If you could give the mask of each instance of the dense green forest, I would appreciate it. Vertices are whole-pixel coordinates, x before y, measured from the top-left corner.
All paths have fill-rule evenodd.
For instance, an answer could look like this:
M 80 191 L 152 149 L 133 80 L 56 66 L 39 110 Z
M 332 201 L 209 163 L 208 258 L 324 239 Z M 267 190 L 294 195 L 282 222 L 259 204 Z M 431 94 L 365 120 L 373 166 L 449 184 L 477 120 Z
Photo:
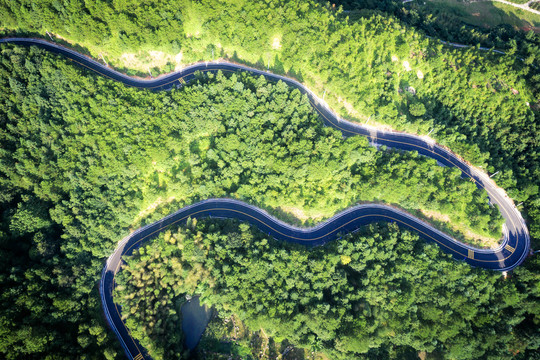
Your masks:
M 405 4 L 399 0 L 337 0 L 335 3 L 343 7 L 344 11 L 354 17 L 357 11 L 360 15 L 375 11 L 394 16 L 431 36 L 441 40 L 455 42 L 474 46 L 479 45 L 486 47 L 510 52 L 524 58 L 528 58 L 528 62 L 537 62 L 540 49 L 540 37 L 533 32 L 515 28 L 508 24 L 502 24 L 494 28 L 476 27 L 465 23 L 451 11 L 444 11 L 443 7 L 435 8 L 428 6 L 419 1 L 413 1 Z M 540 79 L 536 75 L 537 83 Z
M 278 242 L 246 224 L 222 220 L 188 221 L 188 225 L 162 233 L 158 239 L 140 248 L 130 257 L 119 276 L 116 298 L 128 314 L 128 324 L 135 336 L 140 337 L 155 359 L 170 359 L 182 353 L 181 342 L 175 341 L 182 334 L 177 307 L 186 294 L 199 294 L 203 302 L 213 305 L 223 319 L 235 314 L 252 329 L 261 329 L 267 334 L 328 355 L 331 359 L 416 359 L 419 352 L 426 352 L 429 359 L 531 359 L 540 342 L 538 331 L 540 288 L 533 267 L 538 258 L 516 270 L 511 278 L 504 279 L 497 273 L 472 268 L 443 254 L 436 245 L 419 240 L 418 236 L 388 224 L 369 226 L 359 233 L 350 234 L 325 246 L 308 250 L 304 247 Z
M 397 13 L 405 21 L 425 30 L 430 17 L 416 10 L 416 22 L 399 9 L 404 5 L 399 1 L 350 1 L 363 8 L 360 15 L 344 13 L 339 6 L 315 1 L 181 1 L 110 2 L 72 1 L 65 5 L 57 1 L 3 0 L 0 4 L 0 21 L 7 29 L 30 34 L 51 31 L 86 47 L 97 57 L 98 53 L 104 54 L 112 64 L 122 66 L 122 55 L 158 50 L 171 54 L 180 54 L 183 62 L 207 60 L 220 56 L 263 67 L 270 65 L 274 71 L 285 72 L 296 77 L 321 94 L 325 89 L 327 101 L 344 116 L 363 121 L 369 118 L 373 124 L 385 124 L 397 129 L 425 134 L 434 129 L 432 136 L 468 160 L 492 173 L 499 171 L 495 181 L 517 201 L 522 201 L 529 218 L 533 238 L 540 238 L 540 200 L 538 191 L 540 183 L 538 124 L 540 92 L 540 48 L 537 34 L 530 33 L 520 38 L 496 33 L 488 40 L 481 34 L 467 40 L 474 45 L 489 40 L 496 46 L 508 39 L 507 55 L 485 53 L 474 49 L 454 49 L 446 47 L 397 19 Z
M 104 260 L 127 229 L 167 214 L 186 204 L 209 197 L 232 196 L 263 206 L 288 219 L 282 207 L 292 207 L 312 216 L 326 217 L 361 200 L 394 203 L 408 210 L 425 209 L 438 212 L 478 233 L 499 235 L 501 220 L 497 210 L 488 205 L 485 193 L 460 177 L 458 170 L 436 166 L 435 161 L 410 152 L 377 151 L 362 137 L 343 139 L 339 132 L 323 126 L 305 97 L 281 83 L 274 84 L 246 75 L 200 75 L 195 82 L 181 89 L 158 93 L 129 88 L 86 71 L 42 50 L 3 45 L 0 70 L 1 128 L 0 179 L 2 200 L 1 251 L 5 262 L 1 272 L 2 294 L 0 351 L 10 358 L 59 354 L 69 357 L 100 353 L 112 358 L 115 351 L 102 319 L 96 284 Z
M 0 252 L 4 261 L 0 269 L 0 355 L 9 359 L 28 358 L 123 358 L 123 352 L 104 321 L 96 285 L 105 259 L 126 232 L 201 198 L 224 196 L 242 198 L 293 222 L 290 212 L 305 214 L 309 224 L 359 201 L 383 201 L 413 211 L 422 209 L 446 215 L 462 228 L 440 227 L 452 233 L 469 230 L 485 236 L 499 236 L 501 218 L 487 203 L 485 194 L 459 178 L 458 171 L 437 167 L 433 161 L 408 152 L 376 151 L 363 138 L 342 139 L 338 132 L 323 127 L 304 97 L 282 85 L 243 75 L 200 76 L 196 82 L 182 89 L 157 93 L 132 89 L 88 73 L 64 60 L 34 49 L 0 46 Z M 501 27 L 490 32 L 465 28 L 443 14 L 428 15 L 419 8 L 404 9 L 400 1 L 355 1 L 346 12 L 328 2 L 304 1 L 70 1 L 0 0 L 1 34 L 44 35 L 46 29 L 96 57 L 101 52 L 110 63 L 133 74 L 122 55 L 148 56 L 149 50 L 178 55 L 182 63 L 223 57 L 297 77 L 317 92 L 346 118 L 423 134 L 435 129 L 431 136 L 475 164 L 499 174 L 493 179 L 517 201 L 522 201 L 532 237 L 540 240 L 539 154 L 540 36 Z M 140 332 L 146 324 L 135 316 L 128 321 L 155 353 L 174 354 L 184 351 L 170 338 L 162 340 L 162 330 L 178 329 L 172 322 L 183 291 L 200 293 L 225 316 L 235 313 L 252 328 L 264 327 L 275 337 L 287 338 L 306 348 L 324 351 L 333 357 L 403 358 L 420 349 L 444 358 L 534 358 L 533 349 L 538 348 L 538 259 L 532 258 L 505 280 L 498 274 L 471 268 L 446 258 L 437 248 L 417 240 L 416 236 L 382 224 L 313 252 L 277 243 L 242 225 L 205 223 L 179 230 L 176 243 L 192 244 L 193 263 L 186 265 L 182 250 L 160 241 L 148 246 L 156 260 L 169 250 L 187 271 L 173 275 L 183 284 L 175 294 L 155 283 L 164 304 L 155 315 L 154 331 Z M 506 50 L 507 55 L 448 48 L 424 35 Z M 287 285 L 278 289 L 253 274 L 273 262 L 283 265 L 267 278 Z M 130 262 L 133 269 L 175 266 L 138 255 Z M 125 303 L 135 309 L 148 309 L 148 298 L 133 298 Z M 219 251 L 228 268 L 200 250 Z M 126 288 L 138 285 L 134 279 L 125 278 Z M 175 63 L 151 72 L 172 70 Z M 284 265 L 297 261 L 299 271 Z M 221 289 L 242 289 L 233 294 Z M 271 319 L 265 308 L 275 310 Z

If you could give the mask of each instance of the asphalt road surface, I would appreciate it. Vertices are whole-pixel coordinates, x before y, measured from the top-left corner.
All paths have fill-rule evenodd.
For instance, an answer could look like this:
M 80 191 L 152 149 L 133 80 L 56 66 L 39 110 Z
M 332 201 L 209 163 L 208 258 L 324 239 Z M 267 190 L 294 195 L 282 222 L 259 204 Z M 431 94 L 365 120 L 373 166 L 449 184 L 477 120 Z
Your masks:
M 282 81 L 306 95 L 326 125 L 341 130 L 344 136 L 363 135 L 374 145 L 382 145 L 403 150 L 416 151 L 420 154 L 433 158 L 443 165 L 460 168 L 463 177 L 467 177 L 488 193 L 491 203 L 498 207 L 505 220 L 503 229 L 504 239 L 498 249 L 478 249 L 459 242 L 406 212 L 388 206 L 371 204 L 352 207 L 312 228 L 298 228 L 285 223 L 271 216 L 261 209 L 233 199 L 210 199 L 185 207 L 162 219 L 137 230 L 122 240 L 114 252 L 107 260 L 100 284 L 100 292 L 105 314 L 113 330 L 117 335 L 128 357 L 137 360 L 149 358 L 138 342 L 132 338 L 121 317 L 119 307 L 114 303 L 112 294 L 115 283 L 115 276 L 122 264 L 122 256 L 131 254 L 133 250 L 171 225 L 183 223 L 189 217 L 194 218 L 211 217 L 232 218 L 250 223 L 276 239 L 313 246 L 322 245 L 343 234 L 357 230 L 361 226 L 380 221 L 394 222 L 403 228 L 415 231 L 424 239 L 435 242 L 445 251 L 473 266 L 502 271 L 509 271 L 521 264 L 530 252 L 530 240 L 527 227 L 520 213 L 509 198 L 484 174 L 469 165 L 451 152 L 427 138 L 403 133 L 385 131 L 352 123 L 339 118 L 321 99 L 294 79 L 232 63 L 220 61 L 201 63 L 189 66 L 179 71 L 150 80 L 133 78 L 113 70 L 84 55 L 62 46 L 39 39 L 21 38 L 3 38 L 0 42 L 29 46 L 34 45 L 65 56 L 69 59 L 104 76 L 133 87 L 157 90 L 164 90 L 182 86 L 195 76 L 196 71 L 248 72 L 254 75 L 262 75 L 273 81 Z

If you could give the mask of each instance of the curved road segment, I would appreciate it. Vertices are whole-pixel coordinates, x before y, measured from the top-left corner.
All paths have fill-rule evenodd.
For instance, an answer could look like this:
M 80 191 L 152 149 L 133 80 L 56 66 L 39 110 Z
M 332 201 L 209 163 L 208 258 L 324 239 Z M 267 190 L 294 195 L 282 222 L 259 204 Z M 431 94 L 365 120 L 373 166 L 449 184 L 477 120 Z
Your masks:
M 403 150 L 414 151 L 437 160 L 441 165 L 456 167 L 462 171 L 462 176 L 468 178 L 487 191 L 492 204 L 497 205 L 506 222 L 503 227 L 504 239 L 498 249 L 477 249 L 459 242 L 419 219 L 389 206 L 371 204 L 353 207 L 312 228 L 306 229 L 291 226 L 271 216 L 261 209 L 236 200 L 228 199 L 210 199 L 186 207 L 154 223 L 139 229 L 123 239 L 107 261 L 100 284 L 100 292 L 106 316 L 130 359 L 140 360 L 148 357 L 142 347 L 133 339 L 121 318 L 120 310 L 113 300 L 114 278 L 122 263 L 122 256 L 128 255 L 143 242 L 155 237 L 161 231 L 173 224 L 180 224 L 188 218 L 214 217 L 231 218 L 249 222 L 276 239 L 313 246 L 323 244 L 344 233 L 355 231 L 360 226 L 379 221 L 395 222 L 400 226 L 417 232 L 422 238 L 435 242 L 445 251 L 473 266 L 502 271 L 509 271 L 522 263 L 530 252 L 530 239 L 526 225 L 520 213 L 509 198 L 485 174 L 478 171 L 451 152 L 427 138 L 401 133 L 384 131 L 352 123 L 339 118 L 322 100 L 296 80 L 245 66 L 232 63 L 215 61 L 195 64 L 173 73 L 151 80 L 133 78 L 111 69 L 84 55 L 62 46 L 39 39 L 21 38 L 3 38 L 0 42 L 27 46 L 34 45 L 65 56 L 69 59 L 104 76 L 133 87 L 157 90 L 163 90 L 181 86 L 195 77 L 195 71 L 232 72 L 244 71 L 256 75 L 261 75 L 272 81 L 282 81 L 306 95 L 326 125 L 334 127 L 347 136 L 359 135 L 366 136 L 373 145 L 383 145 Z

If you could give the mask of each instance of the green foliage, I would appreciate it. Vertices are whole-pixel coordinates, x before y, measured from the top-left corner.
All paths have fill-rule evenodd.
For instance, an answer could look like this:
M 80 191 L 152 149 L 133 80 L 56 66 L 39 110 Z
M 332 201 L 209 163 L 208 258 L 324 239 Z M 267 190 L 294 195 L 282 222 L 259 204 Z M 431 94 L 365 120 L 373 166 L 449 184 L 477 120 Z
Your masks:
M 422 116 L 426 113 L 426 109 L 423 103 L 414 103 L 409 106 L 409 110 L 410 114 L 416 117 L 420 117 Z
M 423 208 L 441 212 L 479 232 L 494 234 L 501 228 L 497 210 L 488 207 L 485 194 L 459 178 L 458 173 L 411 153 L 377 152 L 360 138 L 342 141 L 338 133 L 321 126 L 305 98 L 281 84 L 274 85 L 242 75 L 206 77 L 180 91 L 157 93 L 129 89 L 101 77 L 94 77 L 42 51 L 2 46 L 0 73 L 0 199 L 1 203 L 0 252 L 4 261 L 0 271 L 0 353 L 7 358 L 44 358 L 48 355 L 67 358 L 123 356 L 115 338 L 107 334 L 95 285 L 105 258 L 128 227 L 151 213 L 154 220 L 185 204 L 212 196 L 233 196 L 271 208 L 291 206 L 327 216 L 360 200 L 377 200 L 398 204 L 409 210 Z M 84 44 L 102 48 L 117 58 L 123 53 L 157 48 L 175 53 L 183 51 L 186 61 L 209 59 L 212 53 L 262 65 L 270 60 L 274 69 L 291 73 L 322 93 L 322 84 L 328 91 L 327 98 L 337 106 L 338 95 L 350 102 L 357 113 L 400 129 L 426 131 L 435 126 L 437 139 L 468 159 L 502 171 L 497 180 L 515 199 L 522 199 L 529 210 L 531 234 L 540 239 L 538 124 L 538 48 L 532 35 L 506 45 L 512 54 L 491 59 L 476 52 L 447 50 L 385 14 L 367 12 L 354 21 L 330 7 L 312 2 L 215 2 L 133 2 L 0 1 L 0 23 L 5 27 L 37 32 L 52 31 Z M 468 344 L 465 332 L 455 333 L 437 325 L 449 322 L 447 313 L 428 306 L 421 311 L 430 322 L 414 340 L 415 348 L 430 348 L 421 340 L 435 334 L 446 341 L 444 349 L 455 358 L 467 353 L 476 355 L 501 345 L 485 327 L 479 333 L 485 345 Z M 538 314 L 538 301 L 530 295 L 539 293 L 532 285 L 537 273 L 523 271 L 529 283 L 516 283 L 505 303 L 489 292 L 480 311 L 498 311 L 502 318 L 507 315 L 496 303 L 516 314 Z M 503 333 L 515 353 L 538 341 L 530 331 L 534 316 L 527 315 L 525 322 L 513 317 L 514 334 Z M 331 320 L 320 331 L 312 321 L 297 341 L 304 344 L 339 334 L 336 345 L 345 343 L 346 335 Z M 366 331 L 371 345 L 385 347 L 391 336 L 385 326 Z M 425 111 L 421 118 L 407 117 L 407 103 L 423 104 Z M 362 273 L 366 265 L 354 260 L 344 265 L 339 255 L 333 261 Z M 427 268 L 419 263 L 409 270 L 422 281 Z M 434 265 L 445 276 L 458 278 L 463 273 Z M 477 333 L 467 319 L 453 328 Z M 371 302 L 380 301 L 391 286 L 385 283 Z M 403 322 L 406 300 L 393 316 Z M 232 236 L 239 252 L 244 241 L 241 236 Z M 302 302 L 303 293 L 298 290 L 287 295 Z M 274 329 L 274 322 L 263 317 L 255 319 Z M 490 322 L 493 316 L 478 317 L 479 325 Z M 404 72 L 403 60 L 407 59 L 414 71 Z M 193 276 L 191 287 L 198 289 L 199 278 Z M 272 48 L 274 38 L 279 37 L 281 48 Z M 168 355 L 179 351 L 174 347 L 164 349 Z M 205 253 L 194 253 L 194 259 L 204 258 Z M 518 53 L 526 59 L 522 63 L 513 55 Z M 284 311 L 295 310 L 290 301 Z M 501 335 L 502 322 L 494 325 Z M 405 89 L 415 87 L 415 96 Z M 431 348 L 443 348 L 437 341 Z
M 120 277 L 116 298 L 131 314 L 128 318 L 133 331 L 148 326 L 149 320 L 144 314 L 154 308 L 155 300 L 141 298 L 140 294 L 152 290 L 177 295 L 163 298 L 163 306 L 170 306 L 185 294 L 199 294 L 204 302 L 214 306 L 223 319 L 235 314 L 252 329 L 262 328 L 271 336 L 287 339 L 300 346 L 321 350 L 334 359 L 401 358 L 391 355 L 410 349 L 440 355 L 440 359 L 511 359 L 516 354 L 536 350 L 540 342 L 534 323 L 538 321 L 538 275 L 530 266 L 519 268 L 511 278 L 505 279 L 498 273 L 472 268 L 442 253 L 436 245 L 419 240 L 417 235 L 398 230 L 394 225 L 374 225 L 319 248 L 308 250 L 302 247 L 278 242 L 247 226 L 233 221 L 205 220 L 168 232 L 129 257 Z M 159 338 L 159 347 L 170 346 L 169 339 Z M 231 242 L 231 238 L 243 239 L 240 247 Z M 352 261 L 344 265 L 343 257 L 349 257 Z
M 18 203 L 17 209 L 11 218 L 9 228 L 11 232 L 18 236 L 36 232 L 36 231 L 50 227 L 52 224 L 48 217 L 46 204 L 42 203 L 37 203 L 35 200 L 31 202 L 22 202 Z
M 538 209 L 540 205 L 538 192 L 528 192 L 524 189 L 533 184 L 538 185 L 540 177 L 538 173 L 538 144 L 529 141 L 538 133 L 540 90 L 540 36 L 532 30 L 527 31 L 506 24 L 488 29 L 463 25 L 463 19 L 455 15 L 444 6 L 426 6 L 421 1 L 408 3 L 404 6 L 400 0 L 344 0 L 336 2 L 350 12 L 351 19 L 371 17 L 374 10 L 397 18 L 437 39 L 465 44 L 475 47 L 481 46 L 505 51 L 507 55 L 495 54 L 494 58 L 482 56 L 475 50 L 460 51 L 445 79 L 433 84 L 437 88 L 435 97 L 441 96 L 451 100 L 452 106 L 446 101 L 435 101 L 436 115 L 442 122 L 445 129 L 435 135 L 439 142 L 451 144 L 452 149 L 468 160 L 479 163 L 484 162 L 492 166 L 491 173 L 505 166 L 505 179 L 495 180 L 515 199 L 525 200 L 525 210 L 530 220 L 532 238 L 540 239 Z M 529 115 L 515 122 L 509 119 L 515 114 L 511 107 L 520 107 L 519 103 L 507 108 L 501 101 L 501 87 L 492 82 L 497 77 L 505 77 L 494 68 L 506 63 L 507 76 L 518 74 L 519 81 L 532 95 L 531 100 L 525 100 L 525 104 L 531 108 L 533 117 Z M 503 98 L 505 102 L 524 91 L 514 86 L 509 86 L 513 96 Z M 481 67 L 485 77 L 483 81 L 477 82 L 479 78 L 474 69 Z M 489 93 L 480 94 L 479 88 L 484 86 Z M 485 120 L 480 120 L 477 114 L 482 114 Z M 465 138 L 469 145 L 460 144 Z M 489 158 L 481 154 L 489 151 Z M 460 76 L 451 76 L 456 70 Z M 474 99 L 475 104 L 471 106 L 470 100 Z M 504 85 L 510 83 L 503 80 Z
M 346 5 L 361 7 L 359 11 L 348 14 L 328 3 L 312 1 L 253 1 L 146 1 L 142 3 L 71 1 L 67 7 L 55 1 L 0 0 L 0 22 L 9 28 L 42 33 L 47 30 L 89 47 L 96 54 L 106 51 L 113 63 L 126 67 L 120 60 L 123 52 L 136 53 L 142 50 L 162 50 L 171 54 L 182 52 L 184 62 L 210 60 L 214 51 L 216 57 L 226 57 L 260 66 L 271 65 L 276 71 L 288 73 L 298 78 L 320 93 L 327 91 L 327 101 L 344 115 L 361 120 L 370 117 L 374 121 L 390 125 L 398 130 L 426 133 L 432 129 L 434 138 L 474 164 L 481 165 L 490 172 L 500 171 L 503 176 L 495 179 L 516 201 L 524 201 L 532 223 L 537 223 L 538 193 L 526 193 L 523 189 L 531 184 L 540 185 L 539 146 L 537 141 L 540 93 L 540 48 L 539 37 L 532 32 L 518 33 L 510 28 L 501 27 L 488 34 L 464 28 L 445 13 L 432 14 L 413 4 L 410 10 L 397 0 L 372 1 L 368 0 L 345 1 Z M 475 49 L 454 49 L 446 47 L 398 21 L 397 17 L 436 36 L 449 40 L 502 47 L 508 54 L 495 56 Z M 420 117 L 406 110 L 411 97 L 405 90 L 410 86 L 416 88 L 415 107 L 425 106 L 426 112 Z M 532 236 L 540 239 L 540 233 L 534 231 Z M 15 78 L 12 85 L 18 87 Z
M 155 93 L 126 88 L 101 78 L 83 77 L 78 69 L 58 63 L 63 72 L 52 72 L 48 64 L 54 57 L 46 57 L 38 67 L 29 60 L 19 61 L 27 51 L 15 48 L 4 52 L 11 61 L 6 63 L 4 89 L 10 103 L 7 118 L 11 130 L 5 133 L 5 143 L 14 150 L 3 157 L 10 185 L 25 188 L 32 186 L 38 197 L 56 203 L 51 212 L 52 219 L 62 224 L 76 237 L 80 232 L 80 221 L 91 221 L 83 225 L 88 231 L 103 232 L 95 227 L 101 221 L 108 228 L 125 228 L 139 213 L 159 199 L 173 197 L 181 201 L 230 195 L 272 208 L 290 206 L 328 217 L 358 201 L 383 201 L 411 210 L 424 209 L 447 213 L 453 222 L 484 235 L 500 236 L 501 219 L 496 209 L 489 207 L 485 193 L 461 178 L 457 170 L 435 166 L 435 161 L 409 153 L 377 151 L 362 137 L 353 137 L 343 141 L 339 132 L 323 126 L 306 99 L 296 90 L 290 91 L 284 83 L 270 84 L 266 80 L 242 75 L 200 77 L 197 83 L 180 91 Z M 106 256 L 108 246 L 96 233 L 95 244 L 87 246 L 98 256 Z M 66 193 L 70 193 L 68 202 L 60 202 Z M 90 220 L 99 211 L 101 220 Z M 49 160 L 54 153 L 55 163 Z
M 305 99 L 282 84 L 272 85 L 263 80 L 242 76 L 201 78 L 199 82 L 180 91 L 157 93 L 129 89 L 99 77 L 86 77 L 85 72 L 39 50 L 3 47 L 0 82 L 2 118 L 1 184 L 3 189 L 1 249 L 5 261 L 1 271 L 2 293 L 1 298 L 2 334 L 0 351 L 9 358 L 56 353 L 71 359 L 86 354 L 122 354 L 115 340 L 106 334 L 96 287 L 104 257 L 108 256 L 117 240 L 140 212 L 161 197 L 175 196 L 182 201 L 154 213 L 154 218 L 199 198 L 228 195 L 276 206 L 288 203 L 307 208 L 318 209 L 328 206 L 328 215 L 356 200 L 361 189 L 366 189 L 366 195 L 375 198 L 394 177 L 409 172 L 411 164 L 417 169 L 415 178 L 432 179 L 434 193 L 438 184 L 463 189 L 462 209 L 471 199 L 478 198 L 478 216 L 484 216 L 485 198 L 474 196 L 476 190 L 451 171 L 439 168 L 426 159 L 410 154 L 376 152 L 361 139 L 342 140 L 338 133 L 322 126 Z M 385 193 L 397 202 L 409 197 L 404 186 L 401 193 Z M 384 163 L 386 173 L 379 180 L 373 176 Z M 454 200 L 444 199 L 438 206 L 450 209 Z M 419 192 L 426 202 L 433 203 L 431 192 Z M 173 347 L 166 354 L 178 352 Z M 370 178 L 373 185 L 363 184 Z

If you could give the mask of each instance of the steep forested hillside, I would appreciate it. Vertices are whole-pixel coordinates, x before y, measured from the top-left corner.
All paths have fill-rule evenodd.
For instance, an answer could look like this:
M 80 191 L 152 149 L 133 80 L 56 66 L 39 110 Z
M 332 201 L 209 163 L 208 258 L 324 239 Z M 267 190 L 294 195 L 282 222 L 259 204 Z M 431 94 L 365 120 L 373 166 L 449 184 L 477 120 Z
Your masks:
M 489 54 L 472 49 L 451 49 L 409 27 L 402 24 L 393 16 L 370 10 L 348 20 L 348 15 L 329 3 L 291 0 L 287 1 L 160 1 L 95 3 L 91 1 L 74 1 L 64 4 L 55 1 L 0 1 L 0 21 L 6 28 L 43 34 L 47 30 L 87 47 L 96 56 L 104 53 L 110 63 L 129 68 L 132 59 L 139 53 L 148 59 L 154 58 L 160 52 L 176 55 L 183 62 L 206 60 L 222 56 L 266 67 L 271 66 L 274 71 L 287 72 L 305 82 L 320 94 L 326 91 L 326 100 L 344 115 L 365 122 L 386 124 L 398 129 L 425 134 L 434 129 L 432 136 L 468 160 L 492 172 L 500 171 L 495 180 L 518 202 L 522 201 L 531 219 L 531 234 L 540 238 L 540 201 L 538 191 L 540 180 L 538 131 L 539 71 L 539 45 L 533 41 L 524 41 L 520 48 L 520 55 L 516 57 L 517 45 L 509 50 L 507 55 Z M 388 7 L 399 7 L 396 2 L 384 1 Z M 140 68 L 146 75 L 147 66 Z
M 199 76 L 197 82 L 181 89 L 157 93 L 128 88 L 85 71 L 43 51 L 1 45 L 0 50 L 0 256 L 0 356 L 12 359 L 72 358 L 123 358 L 123 352 L 104 322 L 96 284 L 105 259 L 120 238 L 130 230 L 201 198 L 224 196 L 237 197 L 266 208 L 285 219 L 291 214 L 320 219 L 361 200 L 390 202 L 409 210 L 426 209 L 483 236 L 497 236 L 501 219 L 484 196 L 454 170 L 437 167 L 434 162 L 411 153 L 376 151 L 360 138 L 343 140 L 337 132 L 323 127 L 306 100 L 298 92 L 248 76 Z M 540 56 L 537 36 L 530 33 L 505 44 L 506 55 L 446 47 L 397 19 L 372 2 L 369 10 L 346 13 L 326 2 L 288 0 L 248 1 L 187 1 L 0 0 L 0 33 L 42 36 L 49 30 L 57 39 L 134 74 L 172 70 L 176 65 L 222 57 L 289 74 L 306 83 L 346 117 L 371 124 L 430 135 L 470 161 L 498 175 L 493 179 L 523 206 L 533 238 L 540 239 L 540 155 L 539 146 Z M 500 275 L 471 268 L 444 258 L 435 247 L 416 241 L 416 236 L 383 226 L 312 252 L 274 243 L 242 225 L 202 224 L 175 232 L 194 248 L 193 262 L 201 265 L 195 273 L 177 249 L 173 250 L 187 270 L 174 279 L 184 282 L 180 290 L 200 292 L 225 314 L 237 311 L 250 326 L 263 326 L 275 336 L 286 336 L 304 346 L 322 349 L 337 358 L 367 351 L 372 358 L 399 357 L 400 351 L 427 350 L 437 358 L 532 358 L 539 343 L 538 258 L 531 259 L 504 281 Z M 267 278 L 289 287 L 279 304 L 272 302 L 274 288 L 256 275 L 257 268 L 274 262 L 284 267 L 294 260 L 302 274 L 278 271 Z M 509 39 L 505 33 L 483 34 L 456 31 L 469 41 L 498 45 Z M 434 26 L 427 15 L 398 10 L 400 4 L 390 12 L 428 31 Z M 177 351 L 175 345 L 147 331 L 156 351 Z M 229 267 L 219 265 L 200 249 L 214 253 L 224 247 L 220 257 Z M 149 253 L 160 255 L 170 246 L 160 242 L 149 246 Z M 164 290 L 156 283 L 156 290 L 165 302 L 177 299 Z M 141 253 L 130 262 L 136 272 L 145 261 Z M 147 309 L 147 297 L 138 304 L 126 301 L 126 307 Z M 160 69 L 154 67 L 158 57 L 175 60 Z M 339 294 L 316 278 L 314 269 L 336 288 Z M 279 326 L 264 310 L 265 305 L 285 324 Z M 133 328 L 149 325 L 134 317 Z M 126 277 L 126 289 L 140 286 Z M 316 305 L 314 314 L 299 301 Z M 368 247 L 373 256 L 359 256 Z M 302 276 L 313 273 L 311 283 Z
M 1 128 L 0 179 L 2 190 L 2 257 L 6 259 L 2 271 L 2 333 L 0 351 L 12 359 L 27 355 L 60 354 L 70 357 L 88 353 L 113 353 L 102 319 L 96 284 L 103 262 L 127 228 L 137 226 L 147 214 L 157 219 L 190 202 L 209 197 L 233 196 L 273 209 L 278 213 L 291 208 L 311 216 L 326 217 L 361 200 L 395 203 L 408 210 L 423 209 L 439 212 L 479 233 L 499 233 L 501 219 L 496 209 L 488 206 L 485 193 L 459 176 L 459 170 L 437 167 L 434 161 L 411 153 L 377 151 L 360 137 L 343 140 L 339 132 L 323 126 L 305 98 L 282 83 L 273 84 L 245 75 L 200 75 L 196 82 L 179 90 L 158 93 L 130 88 L 85 71 L 65 60 L 36 49 L 2 46 L 0 76 L 2 124 Z
M 538 321 L 538 298 L 540 294 L 535 273 L 526 268 L 519 268 L 513 277 L 503 280 L 500 274 L 471 268 L 446 256 L 433 244 L 427 244 L 412 233 L 401 232 L 393 225 L 370 226 L 360 233 L 350 234 L 322 248 L 307 250 L 303 247 L 277 242 L 245 224 L 225 220 L 193 221 L 185 227 L 168 231 L 153 242 L 140 248 L 128 261 L 120 276 L 116 298 L 128 314 L 128 323 L 134 335 L 140 338 L 156 359 L 178 357 L 185 351 L 176 339 L 181 338 L 180 314 L 178 310 L 186 294 L 201 294 L 201 300 L 213 306 L 224 320 L 234 313 L 253 330 L 263 329 L 264 333 L 305 347 L 312 351 L 321 351 L 333 359 L 415 359 L 420 351 L 430 359 L 529 359 L 538 345 L 539 338 L 534 323 Z M 200 353 L 211 359 L 224 359 L 233 354 L 225 344 Z M 253 358 L 258 358 L 259 353 L 252 353 Z

